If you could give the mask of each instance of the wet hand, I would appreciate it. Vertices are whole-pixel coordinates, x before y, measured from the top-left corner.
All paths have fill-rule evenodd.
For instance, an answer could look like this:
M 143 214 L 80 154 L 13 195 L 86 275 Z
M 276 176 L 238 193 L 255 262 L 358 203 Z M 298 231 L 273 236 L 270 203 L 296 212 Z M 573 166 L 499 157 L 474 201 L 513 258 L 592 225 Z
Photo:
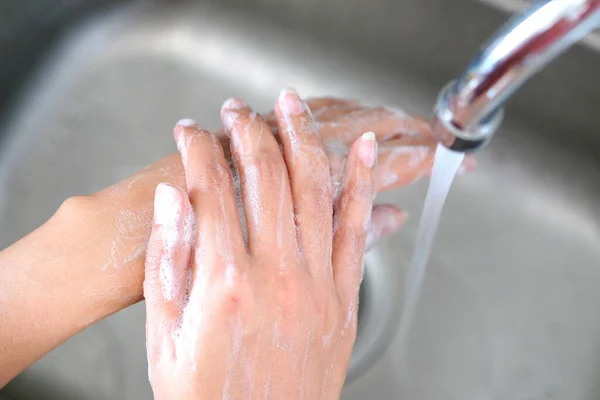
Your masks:
M 156 399 L 269 398 L 278 399 L 339 398 L 356 333 L 358 297 L 366 238 L 371 221 L 372 203 L 376 187 L 377 147 L 374 133 L 364 134 L 350 146 L 337 197 L 331 182 L 328 157 L 308 107 L 293 91 L 282 92 L 274 117 L 281 141 L 281 150 L 267 122 L 238 99 L 224 103 L 222 115 L 229 136 L 234 163 L 228 163 L 217 137 L 188 121 L 177 126 L 175 133 L 186 174 L 187 192 L 177 187 L 161 183 L 156 190 L 153 228 L 147 254 L 144 288 L 147 312 L 147 347 L 151 381 Z M 236 201 L 236 183 L 230 170 L 239 170 L 240 200 Z
M 400 109 L 380 106 L 376 107 L 363 105 L 352 99 L 323 98 L 306 99 L 306 103 L 312 112 L 317 128 L 330 163 L 331 174 L 334 187 L 340 184 L 345 158 L 353 141 L 365 132 L 373 131 L 379 144 L 378 158 L 379 162 L 376 187 L 378 192 L 392 189 L 412 183 L 430 174 L 437 142 L 433 136 L 428 122 L 424 119 L 407 113 Z M 264 114 L 264 118 L 279 142 L 277 119 L 275 110 Z M 467 155 L 460 172 L 470 172 L 476 167 L 476 159 L 471 155 Z M 218 130 L 216 134 L 224 144 L 225 154 L 229 156 L 228 150 L 229 146 L 228 139 L 224 132 Z
M 404 186 L 430 174 L 436 144 L 426 121 L 418 117 L 408 115 L 400 110 L 383 107 L 364 106 L 353 100 L 324 98 L 306 100 L 313 113 L 317 128 L 330 163 L 330 174 L 334 190 L 339 190 L 345 159 L 352 142 L 366 131 L 374 131 L 379 144 L 379 163 L 376 188 L 379 192 Z M 94 195 L 99 207 L 110 214 L 100 219 L 101 229 L 96 229 L 101 235 L 96 242 L 117 241 L 93 255 L 101 265 L 128 265 L 122 270 L 142 272 L 143 268 L 143 256 L 151 228 L 153 190 L 159 182 L 168 182 L 185 188 L 185 181 L 180 154 L 173 154 L 162 159 L 134 175 Z M 368 248 L 374 245 L 380 237 L 391 234 L 399 229 L 408 217 L 398 206 L 377 204 L 373 210 L 371 230 L 368 237 Z M 141 282 L 144 274 L 138 273 L 134 282 L 126 291 L 131 293 L 129 303 L 141 296 Z M 227 160 L 231 160 L 229 138 L 224 131 L 216 131 L 216 135 L 222 146 Z M 275 110 L 263 116 L 278 141 L 280 141 Z M 468 155 L 460 170 L 466 172 L 474 168 L 475 160 Z M 136 215 L 143 211 L 142 216 L 133 218 L 120 210 L 136 210 Z
M 328 158 L 334 197 L 338 194 L 342 181 L 346 159 L 351 145 L 359 136 L 368 131 L 374 132 L 378 143 L 378 168 L 376 176 L 376 191 L 380 192 L 408 185 L 430 175 L 437 142 L 433 136 L 428 122 L 422 118 L 408 114 L 399 109 L 381 106 L 377 107 L 361 105 L 357 100 L 329 98 L 306 99 L 306 104 L 312 113 L 316 128 Z M 367 249 L 372 248 L 380 238 L 396 232 L 408 218 L 408 214 L 394 205 L 378 204 L 373 208 L 372 223 L 367 240 Z M 281 142 L 279 131 L 281 125 L 275 110 L 264 114 L 264 119 L 274 134 L 277 141 Z M 476 159 L 471 155 L 467 155 L 458 173 L 471 172 L 476 166 Z M 217 131 L 216 134 L 224 147 L 226 158 L 231 158 L 229 136 L 223 131 Z M 235 180 L 237 172 L 233 170 Z

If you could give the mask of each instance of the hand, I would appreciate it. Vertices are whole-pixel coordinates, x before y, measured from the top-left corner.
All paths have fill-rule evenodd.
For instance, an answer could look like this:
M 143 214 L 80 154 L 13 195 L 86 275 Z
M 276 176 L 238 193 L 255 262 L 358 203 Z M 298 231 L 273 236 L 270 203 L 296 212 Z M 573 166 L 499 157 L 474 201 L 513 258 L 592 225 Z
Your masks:
M 151 382 L 156 399 L 236 399 L 249 398 L 298 399 L 309 398 L 338 399 L 340 394 L 355 338 L 359 288 L 366 237 L 369 228 L 377 162 L 377 146 L 373 132 L 364 134 L 350 148 L 337 201 L 331 184 L 329 162 L 310 112 L 294 91 L 283 91 L 276 109 L 276 119 L 283 148 L 281 152 L 268 124 L 238 99 L 225 102 L 222 112 L 224 123 L 231 138 L 231 150 L 241 178 L 242 206 L 238 211 L 230 169 L 216 136 L 187 122 L 176 127 L 175 133 L 185 169 L 188 192 L 162 183 L 156 190 L 154 220 L 147 256 L 144 289 L 147 311 L 147 345 Z
M 379 161 L 376 190 L 380 192 L 404 186 L 430 174 L 436 143 L 426 121 L 391 108 L 361 106 L 355 100 L 320 98 L 307 101 L 317 122 L 318 131 L 330 161 L 330 172 L 334 191 L 339 190 L 340 178 L 348 148 L 353 141 L 366 131 L 375 131 L 379 144 Z M 103 226 L 94 230 L 103 234 L 94 241 L 112 243 L 93 254 L 86 254 L 91 263 L 98 262 L 99 266 L 112 267 L 116 270 L 134 270 L 138 279 L 123 290 L 129 293 L 135 292 L 136 296 L 130 296 L 127 305 L 140 298 L 143 275 L 140 273 L 151 226 L 153 190 L 159 182 L 166 182 L 185 187 L 181 160 L 178 154 L 172 154 L 127 179 L 94 195 L 103 210 L 100 221 Z M 368 243 L 368 249 L 382 236 L 392 234 L 404 224 L 408 215 L 393 205 L 380 204 L 374 207 Z M 223 130 L 215 133 L 221 143 L 227 160 L 231 160 L 229 138 Z M 461 172 L 471 171 L 475 166 L 475 159 L 471 156 L 466 156 Z M 265 119 L 273 131 L 278 130 L 274 111 L 265 115 Z M 279 142 L 279 135 L 275 131 L 275 137 Z
M 153 203 L 155 188 L 160 181 L 184 187 L 185 181 L 180 154 L 172 154 L 160 160 L 129 178 L 91 196 L 78 196 L 67 199 L 55 215 L 40 228 L 0 253 L 0 266 L 5 284 L 0 293 L 0 309 L 5 310 L 0 328 L 0 342 L 6 345 L 0 349 L 0 387 L 13 377 L 65 340 L 96 322 L 142 299 L 142 283 L 144 279 L 144 258 L 152 225 Z M 345 154 L 350 144 L 364 132 L 374 130 L 379 142 L 379 165 L 377 175 L 377 191 L 400 187 L 430 173 L 435 145 L 425 121 L 388 108 L 360 106 L 356 101 L 321 98 L 308 101 L 316 119 L 319 133 L 329 158 L 334 187 L 339 184 Z M 403 223 L 407 216 L 394 206 L 379 205 L 373 208 L 369 244 L 381 236 L 395 232 Z M 277 120 L 273 112 L 264 116 L 271 129 L 276 129 Z M 219 138 L 227 155 L 229 151 L 229 138 L 223 133 Z M 467 171 L 474 167 L 474 158 L 466 157 L 462 170 Z M 24 292 L 36 295 L 23 297 Z
M 332 182 L 334 186 L 339 186 L 345 158 L 353 141 L 366 131 L 375 132 L 379 147 L 378 157 L 379 163 L 376 188 L 378 192 L 392 189 L 412 183 L 430 174 L 437 142 L 434 138 L 428 122 L 420 117 L 409 115 L 402 110 L 386 107 L 367 107 L 352 99 L 315 98 L 306 100 L 307 105 L 311 111 L 317 124 L 317 128 L 330 163 Z M 275 138 L 279 141 L 275 110 L 265 114 L 264 118 L 275 134 Z M 476 159 L 471 155 L 467 155 L 460 172 L 471 172 L 476 166 Z M 229 147 L 228 138 L 222 130 L 215 133 L 220 139 L 224 147 L 226 157 L 229 157 Z
M 369 131 L 374 132 L 379 143 L 377 180 L 376 187 L 377 192 L 389 190 L 410 184 L 430 174 L 437 142 L 433 136 L 428 122 L 422 118 L 409 115 L 401 110 L 387 107 L 370 107 L 362 105 L 357 101 L 350 99 L 324 98 L 307 99 L 306 104 L 312 112 L 322 144 L 329 159 L 331 180 L 335 199 L 342 183 L 343 169 L 352 142 L 363 133 Z M 395 205 L 380 204 L 373 207 L 372 223 L 367 239 L 367 251 L 382 237 L 392 234 L 404 224 L 408 216 Z M 279 129 L 275 111 L 270 111 L 263 116 L 280 144 Z M 226 159 L 231 160 L 229 137 L 223 130 L 215 133 L 223 147 Z M 476 167 L 476 159 L 471 155 L 467 155 L 458 173 L 470 172 Z M 232 169 L 234 181 L 239 179 L 237 171 Z

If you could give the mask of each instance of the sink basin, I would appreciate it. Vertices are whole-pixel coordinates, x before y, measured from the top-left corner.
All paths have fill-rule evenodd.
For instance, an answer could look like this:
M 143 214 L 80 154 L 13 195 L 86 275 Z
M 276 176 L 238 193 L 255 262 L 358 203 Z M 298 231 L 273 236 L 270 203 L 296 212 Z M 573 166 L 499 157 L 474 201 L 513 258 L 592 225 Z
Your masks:
M 229 96 L 240 96 L 260 110 L 271 109 L 279 89 L 292 84 L 304 96 L 328 95 L 356 97 L 369 103 L 390 104 L 413 113 L 428 114 L 440 87 L 459 73 L 481 44 L 508 16 L 488 2 L 428 0 L 269 1 L 169 2 L 64 1 L 50 7 L 43 2 L 24 0 L 0 16 L 0 109 L 4 110 L 0 118 L 0 249 L 8 245 L 46 220 L 67 196 L 92 192 L 122 179 L 175 149 L 170 133 L 175 120 L 190 116 L 208 128 L 218 128 L 220 103 Z M 597 110 L 600 99 L 600 55 L 587 45 L 573 49 L 524 87 L 509 106 L 505 123 L 488 148 L 478 154 L 480 165 L 476 172 L 456 180 L 445 209 L 406 355 L 402 360 L 396 335 L 402 306 L 403 279 L 415 237 L 426 181 L 383 195 L 376 201 L 395 202 L 414 215 L 404 230 L 383 242 L 369 255 L 361 297 L 359 333 L 342 399 L 549 399 L 593 400 L 600 397 L 600 212 L 600 121 Z M 151 399 L 145 355 L 143 304 L 138 304 L 95 325 L 66 342 L 15 379 L 0 394 L 2 399 Z

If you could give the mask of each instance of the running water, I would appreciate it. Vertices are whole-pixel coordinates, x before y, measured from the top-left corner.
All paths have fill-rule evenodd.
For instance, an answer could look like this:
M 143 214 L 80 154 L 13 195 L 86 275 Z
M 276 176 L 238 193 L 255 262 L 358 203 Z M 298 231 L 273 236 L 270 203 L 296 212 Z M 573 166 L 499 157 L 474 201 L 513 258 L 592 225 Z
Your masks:
M 426 271 L 427 264 L 431 251 L 443 207 L 453 180 L 464 158 L 464 153 L 454 152 L 439 144 L 436 149 L 431 177 L 421 217 L 419 229 L 411 261 L 405 282 L 405 292 L 402 316 L 399 329 L 400 347 L 400 359 L 404 360 L 407 339 L 413 320 Z

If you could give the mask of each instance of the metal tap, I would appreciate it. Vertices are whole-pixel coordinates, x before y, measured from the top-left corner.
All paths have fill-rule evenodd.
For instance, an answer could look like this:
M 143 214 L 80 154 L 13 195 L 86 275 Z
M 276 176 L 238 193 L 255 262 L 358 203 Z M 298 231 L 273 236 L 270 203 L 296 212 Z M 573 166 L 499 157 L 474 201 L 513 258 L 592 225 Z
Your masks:
M 529 78 L 544 67 L 579 40 L 600 25 L 600 0 L 552 0 L 539 3 L 520 15 L 512 19 L 499 30 L 486 44 L 461 76 L 444 87 L 439 95 L 432 120 L 432 129 L 438 141 L 451 150 L 466 152 L 480 148 L 489 141 L 501 123 L 503 115 L 503 105 L 512 94 Z

